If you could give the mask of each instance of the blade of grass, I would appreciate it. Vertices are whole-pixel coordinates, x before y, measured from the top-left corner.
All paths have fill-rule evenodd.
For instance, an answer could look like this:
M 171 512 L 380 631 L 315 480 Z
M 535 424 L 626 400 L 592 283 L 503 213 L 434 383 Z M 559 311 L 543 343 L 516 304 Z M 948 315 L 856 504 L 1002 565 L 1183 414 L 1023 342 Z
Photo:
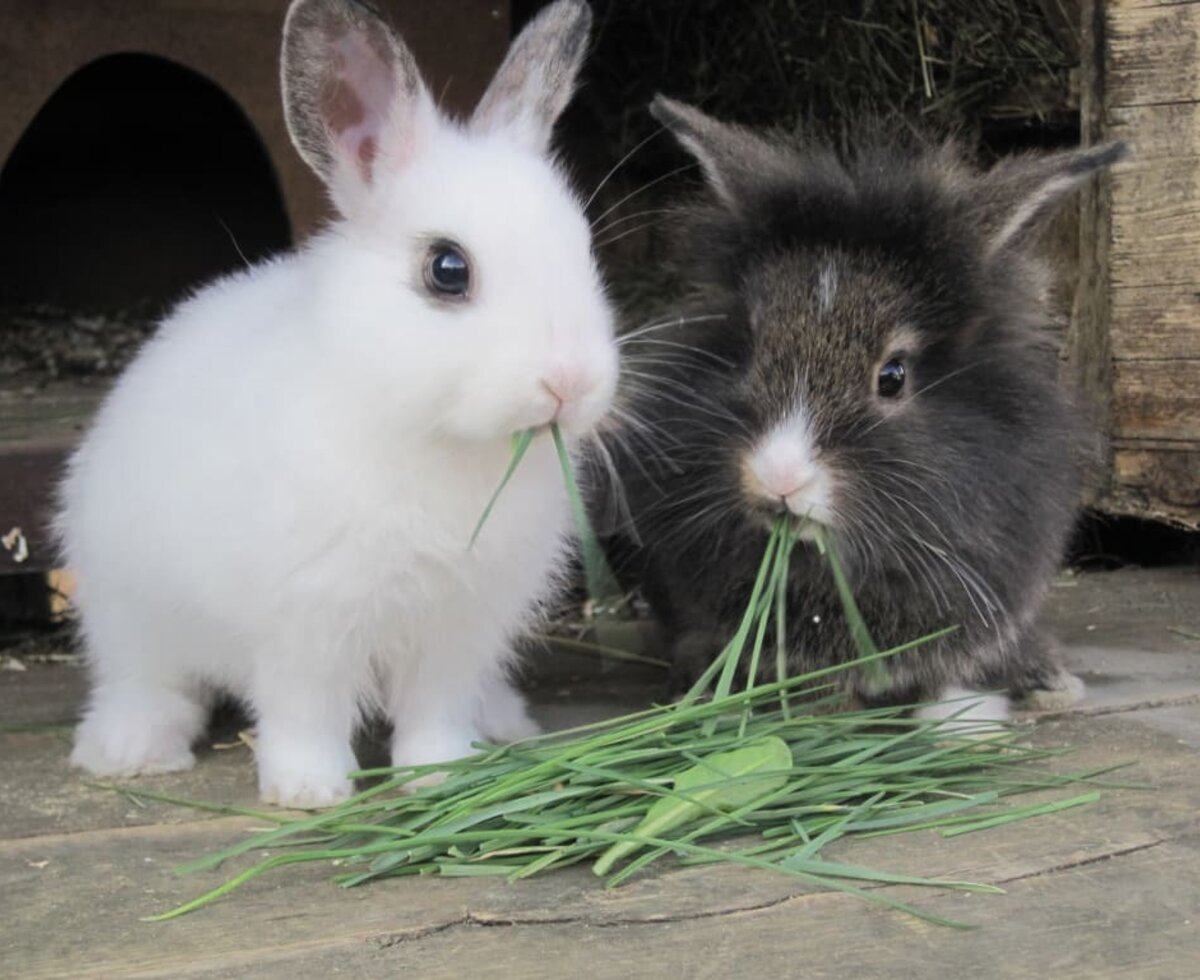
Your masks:
M 773 792 L 785 783 L 792 764 L 791 750 L 785 742 L 776 736 L 768 736 L 731 751 L 710 755 L 674 777 L 673 786 L 676 795 L 684 799 L 662 797 L 651 806 L 641 823 L 631 832 L 631 836 L 657 836 L 693 819 L 705 809 L 713 807 L 734 809 L 749 801 Z M 594 864 L 593 873 L 602 877 L 618 862 L 638 848 L 633 842 L 624 842 L 610 847 Z M 735 778 L 756 774 L 756 779 L 748 781 Z
M 1095 802 L 1100 799 L 1100 792 L 1092 792 L 1068 799 L 1022 808 L 942 831 L 942 836 L 951 837 L 997 826 L 1035 816 L 1049 814 Z
M 855 645 L 862 656 L 871 656 L 877 652 L 877 647 L 860 612 L 831 539 L 823 526 L 815 523 L 815 539 L 821 553 L 828 563 Z M 873 661 L 865 670 L 869 685 L 880 691 L 886 690 L 889 684 L 890 676 L 885 665 Z
M 585 576 L 589 595 L 598 602 L 621 593 L 614 576 L 609 567 L 588 520 L 586 509 L 575 475 L 570 455 L 561 432 L 557 424 L 552 423 L 550 429 L 559 459 L 568 496 L 580 540 Z
M 473 548 L 500 495 L 510 481 L 535 436 L 535 430 L 527 429 L 513 436 L 512 453 L 509 464 L 499 484 L 486 505 L 471 535 L 468 548 Z
M 618 661 L 637 663 L 668 670 L 672 665 L 665 660 L 640 654 L 614 647 L 551 634 L 534 634 L 534 638 L 541 640 L 549 645 L 565 647 L 569 652 L 576 651 Z

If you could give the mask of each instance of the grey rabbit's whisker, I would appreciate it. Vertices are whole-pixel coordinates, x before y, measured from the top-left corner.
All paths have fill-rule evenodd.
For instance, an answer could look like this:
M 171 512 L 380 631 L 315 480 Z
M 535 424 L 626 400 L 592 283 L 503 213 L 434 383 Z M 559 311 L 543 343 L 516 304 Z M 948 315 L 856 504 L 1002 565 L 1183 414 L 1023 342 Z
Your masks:
M 672 350 L 661 350 L 643 351 L 635 349 L 631 351 L 621 351 L 621 364 L 634 364 L 642 366 L 663 368 L 673 372 L 683 368 L 711 376 L 728 377 L 729 364 L 717 364 L 701 363 L 690 353 L 683 353 Z
M 655 437 L 654 433 L 659 427 L 643 422 L 633 413 L 619 406 L 613 406 L 610 410 L 611 414 L 626 421 L 631 427 L 624 430 L 615 429 L 607 433 L 623 451 L 623 457 L 632 460 L 640 473 L 649 482 L 657 486 L 646 468 L 640 454 L 633 451 L 632 440 L 639 439 L 654 453 L 662 456 L 660 443 Z
M 660 424 L 648 421 L 638 414 L 635 409 L 629 406 L 613 405 L 610 409 L 610 413 L 634 428 L 637 434 L 649 436 L 656 434 L 677 445 L 681 444 L 678 437 Z M 657 445 L 656 442 L 651 441 L 651 445 Z
M 625 203 L 655 186 L 680 174 L 694 169 L 698 166 L 695 162 L 678 167 L 649 181 L 623 197 L 596 217 L 590 224 L 593 229 L 597 224 Z
M 607 234 L 619 226 L 649 216 L 663 216 L 673 213 L 668 209 L 646 209 L 612 219 L 601 228 L 594 229 L 592 233 L 594 238 L 598 239 Z
M 636 235 L 649 229 L 660 223 L 662 219 L 644 221 L 643 223 L 601 240 L 597 239 L 593 246 L 598 249 L 607 247 L 630 236 Z
M 685 408 L 694 408 L 711 417 L 723 421 L 732 423 L 748 435 L 752 435 L 747 425 L 730 412 L 720 412 L 712 408 L 699 399 L 688 401 L 678 398 L 661 391 L 656 391 L 656 396 Z
M 712 314 L 676 315 L 666 319 L 658 319 L 625 332 L 618 337 L 618 342 L 624 343 L 653 331 L 691 323 L 706 322 L 721 319 L 728 319 L 728 314 L 720 313 L 710 313 Z
M 618 471 L 611 454 L 605 444 L 601 433 L 594 430 L 586 442 L 587 447 L 601 462 L 610 481 L 609 486 L 613 503 L 616 509 L 618 526 L 625 528 L 632 534 L 635 544 L 641 546 L 641 541 L 637 533 L 636 524 L 628 504 L 628 499 L 623 480 Z
M 620 158 L 598 183 L 584 204 L 582 210 L 586 211 L 594 202 L 596 198 L 612 177 L 638 152 L 653 140 L 664 132 L 665 128 L 660 126 L 649 135 L 640 141 Z

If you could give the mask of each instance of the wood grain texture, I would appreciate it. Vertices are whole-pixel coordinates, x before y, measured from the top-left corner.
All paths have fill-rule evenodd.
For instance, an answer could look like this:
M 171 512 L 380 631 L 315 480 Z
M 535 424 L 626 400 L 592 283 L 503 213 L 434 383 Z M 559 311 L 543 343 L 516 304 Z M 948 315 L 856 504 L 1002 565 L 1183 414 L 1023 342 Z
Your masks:
M 1197 62 L 1197 54 L 1200 49 L 1200 2 L 1155 6 L 1130 6 L 1119 3 L 1108 4 L 1106 73 L 1107 103 L 1110 107 L 1200 101 L 1200 66 Z
M 1130 155 L 1123 167 L 1140 167 L 1152 162 L 1175 159 L 1200 153 L 1200 104 L 1189 102 L 1157 105 L 1109 107 L 1106 113 L 1105 138 L 1125 141 L 1130 149 Z
M 1111 343 L 1113 356 L 1120 361 L 1172 359 L 1200 359 L 1200 283 L 1169 286 L 1144 286 L 1114 290 L 1111 299 Z
M 1085 315 L 1067 354 L 1077 376 L 1089 381 L 1083 391 L 1108 434 L 1109 483 L 1091 503 L 1105 512 L 1157 518 L 1200 528 L 1200 401 L 1196 394 L 1200 379 L 1200 17 L 1200 2 L 1159 0 L 1090 0 L 1084 6 L 1082 60 L 1084 131 L 1087 140 L 1120 139 L 1130 145 L 1130 157 L 1114 169 L 1107 186 L 1085 198 L 1084 268 L 1074 310 Z
M 1160 7 L 1179 6 L 1198 2 L 1195 0 L 1108 0 L 1109 6 L 1117 10 L 1139 10 Z
M 176 922 L 154 924 L 137 921 L 224 879 L 224 873 L 177 878 L 171 867 L 253 831 L 253 819 L 217 818 L 175 824 L 123 827 L 0 841 L 0 875 L 9 912 L 0 973 L 27 978 L 211 975 L 260 976 L 259 963 L 287 963 L 307 977 L 314 958 L 366 956 L 388 949 L 393 967 L 408 966 L 416 976 L 590 976 L 598 950 L 580 942 L 584 936 L 634 928 L 644 936 L 640 962 L 651 970 L 621 975 L 655 975 L 673 959 L 660 944 L 676 928 L 687 928 L 691 944 L 718 944 L 747 967 L 745 975 L 762 976 L 778 961 L 826 961 L 858 946 L 863 930 L 892 938 L 865 944 L 882 956 L 925 960 L 932 948 L 957 943 L 950 956 L 961 971 L 983 935 L 1010 942 L 1007 930 L 1025 934 L 1028 960 L 1064 955 L 1053 937 L 1062 929 L 1087 932 L 1085 947 L 1136 944 L 1149 926 L 1140 919 L 1110 922 L 1111 882 L 1083 877 L 1061 892 L 1076 895 L 1070 914 L 1042 903 L 1032 910 L 1020 897 L 943 895 L 919 889 L 888 889 L 891 894 L 985 926 L 965 937 L 789 879 L 733 867 L 683 869 L 643 875 L 621 888 L 606 892 L 585 867 L 511 885 L 498 879 L 399 879 L 345 892 L 330 884 L 328 866 L 293 867 L 252 883 L 232 897 Z M 1195 750 L 1129 721 L 1075 718 L 1043 723 L 1035 740 L 1051 748 L 1074 744 L 1078 750 L 1055 765 L 1084 769 L 1137 757 L 1137 778 L 1153 783 L 1154 792 L 1107 790 L 1099 803 L 1032 822 L 951 839 L 929 832 L 834 845 L 830 858 L 908 873 L 939 873 L 1016 888 L 1021 883 L 1128 861 L 1131 855 L 1170 845 L 1181 876 L 1200 872 L 1184 844 L 1195 832 L 1200 796 Z M 1138 876 L 1125 863 L 1124 903 L 1154 910 L 1175 898 L 1182 881 Z M 786 910 L 786 929 L 764 946 L 756 921 L 773 909 Z M 486 968 L 495 954 L 496 930 L 510 930 L 522 939 L 507 949 L 504 970 Z M 1197 953 L 1195 932 L 1177 937 L 1158 963 Z M 547 962 L 544 952 L 561 926 L 578 945 Z M 448 931 L 456 936 L 453 953 L 435 938 Z M 1083 927 L 1086 910 L 1110 925 Z M 462 972 L 427 973 L 439 961 Z M 632 946 L 616 963 L 629 968 Z
M 1150 439 L 1194 443 L 1200 418 L 1200 360 L 1169 360 L 1158 361 L 1118 361 L 1114 368 L 1113 437 L 1124 439 Z
M 1198 628 L 1200 581 L 1191 570 L 1161 569 L 1063 576 L 1050 592 L 1048 626 L 1065 643 L 1067 664 L 1090 685 L 1081 713 L 1039 722 L 1029 736 L 1040 746 L 1076 750 L 1047 761 L 1050 768 L 1081 770 L 1135 761 L 1118 779 L 1149 784 L 1150 790 L 1104 788 L 1097 804 L 990 831 L 948 839 L 931 832 L 833 844 L 829 856 L 874 867 L 999 883 L 1008 894 L 966 896 L 906 888 L 888 893 L 982 926 L 966 934 L 942 929 L 786 878 L 733 867 L 658 870 L 606 891 L 584 867 L 511 885 L 496 879 L 394 879 L 347 892 L 333 886 L 327 865 L 282 869 L 207 909 L 172 923 L 151 924 L 138 919 L 222 881 L 225 871 L 178 878 L 173 866 L 253 833 L 255 819 L 217 817 L 92 789 L 67 764 L 69 730 L 0 730 L 0 976 L 16 978 L 237 977 L 261 978 L 390 977 L 852 977 L 1183 977 L 1200 952 L 1200 937 L 1183 906 L 1200 874 L 1193 847 L 1200 830 L 1200 735 L 1184 716 L 1200 698 L 1200 663 L 1194 642 L 1164 625 Z M 0 674 L 0 719 L 11 722 L 67 722 L 78 713 L 80 672 L 70 665 L 31 665 L 28 671 Z M 213 801 L 254 804 L 254 774 L 246 749 L 208 753 L 192 771 L 140 779 L 158 791 Z M 531 672 L 547 681 L 530 692 L 538 714 L 565 685 L 560 656 L 547 653 Z M 574 708 L 612 682 L 613 673 L 586 659 L 571 675 Z M 635 700 L 642 706 L 658 694 L 660 677 L 643 678 Z M 564 725 L 588 720 L 577 709 Z M 629 707 L 610 698 L 607 713 Z
M 1112 288 L 1135 287 L 1200 283 L 1200 157 L 1192 156 L 1146 163 L 1122 170 L 1112 175 L 1110 275 Z
M 1104 459 L 1111 410 L 1112 362 L 1110 343 L 1110 295 L 1109 272 L 1111 176 L 1105 172 L 1083 186 L 1079 202 L 1079 273 L 1064 348 L 1067 376 L 1101 439 L 1097 458 Z M 1081 135 L 1086 143 L 1095 144 L 1104 139 L 1104 0 L 1084 0 L 1081 11 L 1081 102 L 1080 119 Z M 1084 502 L 1097 506 L 1108 488 L 1102 484 L 1090 488 Z
M 1145 448 L 1132 444 L 1114 447 L 1112 463 L 1113 479 L 1105 507 L 1112 513 L 1140 516 L 1152 513 L 1158 517 L 1185 527 L 1200 528 L 1200 452 L 1187 449 Z
M 70 451 L 78 441 L 105 391 L 102 387 L 83 388 L 67 384 L 55 384 L 36 390 L 0 389 L 0 536 L 18 527 L 25 540 L 24 560 L 17 562 L 19 552 L 12 548 L 0 548 L 0 574 L 44 572 L 54 567 L 56 557 L 50 531 L 55 490 Z

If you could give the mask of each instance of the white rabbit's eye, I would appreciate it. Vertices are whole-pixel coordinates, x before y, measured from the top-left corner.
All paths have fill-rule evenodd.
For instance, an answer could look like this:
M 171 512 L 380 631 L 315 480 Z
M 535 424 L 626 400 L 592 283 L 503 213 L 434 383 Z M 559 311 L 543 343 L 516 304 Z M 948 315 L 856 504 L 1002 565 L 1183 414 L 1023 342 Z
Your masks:
M 447 299 L 465 299 L 470 289 L 471 271 L 467 257 L 459 247 L 451 243 L 437 243 L 430 248 L 425 262 L 424 277 L 426 287 L 430 292 Z
M 881 397 L 893 398 L 899 395 L 905 384 L 906 372 L 903 362 L 900 358 L 892 358 L 883 365 L 879 372 L 877 386 L 878 393 Z

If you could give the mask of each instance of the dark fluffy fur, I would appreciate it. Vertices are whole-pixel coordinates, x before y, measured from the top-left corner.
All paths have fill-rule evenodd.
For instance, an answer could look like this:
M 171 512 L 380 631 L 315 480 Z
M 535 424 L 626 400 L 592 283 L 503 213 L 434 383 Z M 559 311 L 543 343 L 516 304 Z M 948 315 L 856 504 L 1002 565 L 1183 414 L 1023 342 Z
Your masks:
M 1016 696 L 1064 683 L 1052 649 L 1034 623 L 1073 521 L 1079 489 L 1080 426 L 1058 379 L 1057 356 L 1046 343 L 1042 272 L 1030 249 L 1038 224 L 1060 198 L 1120 153 L 1120 147 L 1018 158 L 980 175 L 952 150 L 870 136 L 843 155 L 722 125 L 685 106 L 658 100 L 654 112 L 702 162 L 715 194 L 683 211 L 674 238 L 692 295 L 681 317 L 710 317 L 629 335 L 623 427 L 609 443 L 618 480 L 607 481 L 609 505 L 623 488 L 638 548 L 620 562 L 634 571 L 667 634 L 681 683 L 697 675 L 731 636 L 745 608 L 775 513 L 741 487 L 739 462 L 752 445 L 799 402 L 810 413 L 819 453 L 836 476 L 834 539 L 862 612 L 880 648 L 889 648 L 955 624 L 956 633 L 890 659 L 891 689 L 868 690 L 863 672 L 848 672 L 846 686 L 866 701 L 934 700 L 947 684 L 1008 689 Z M 829 571 L 813 545 L 801 542 L 794 552 L 789 587 L 791 669 L 801 671 L 847 661 L 857 656 Z M 885 405 L 875 394 L 876 375 L 898 326 L 914 334 L 904 397 Z M 832 270 L 837 290 L 825 308 L 820 299 L 821 269 Z

